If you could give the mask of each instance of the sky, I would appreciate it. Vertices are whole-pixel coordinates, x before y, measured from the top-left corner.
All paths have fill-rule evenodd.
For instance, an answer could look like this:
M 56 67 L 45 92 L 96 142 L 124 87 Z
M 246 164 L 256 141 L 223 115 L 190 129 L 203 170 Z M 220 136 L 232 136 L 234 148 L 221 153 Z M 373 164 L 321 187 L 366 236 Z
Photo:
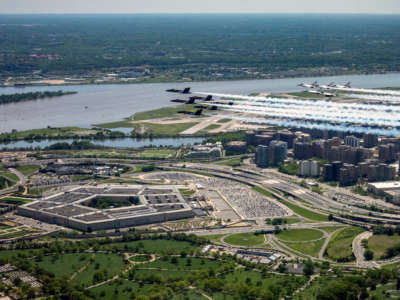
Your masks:
M 0 13 L 357 13 L 380 14 L 400 14 L 400 0 L 292 0 L 0 0 Z

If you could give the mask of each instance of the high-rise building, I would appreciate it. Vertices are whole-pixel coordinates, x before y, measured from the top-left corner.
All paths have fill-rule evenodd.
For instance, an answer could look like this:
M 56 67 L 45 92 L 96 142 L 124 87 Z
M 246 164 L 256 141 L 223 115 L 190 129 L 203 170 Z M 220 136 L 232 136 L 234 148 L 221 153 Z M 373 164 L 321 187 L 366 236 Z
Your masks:
M 256 149 L 256 163 L 257 167 L 264 168 L 268 167 L 269 165 L 269 147 L 264 145 L 258 145 Z
M 320 174 L 320 166 L 319 162 L 314 161 L 310 160 L 305 160 L 300 162 L 300 175 L 307 177 L 309 176 L 314 177 L 318 177 Z
M 286 161 L 287 155 L 287 143 L 282 141 L 277 141 L 275 140 L 270 142 L 269 148 L 270 162 L 273 165 L 277 165 L 280 163 L 284 162 L 285 159 Z
M 344 140 L 344 144 L 352 147 L 359 147 L 360 145 L 360 139 L 354 136 L 346 136 Z
M 398 155 L 397 150 L 396 152 L 396 147 L 394 144 L 388 143 L 390 144 L 381 145 L 378 147 L 379 159 L 384 162 L 391 162 L 396 160 Z
M 312 152 L 312 145 L 311 143 L 295 142 L 294 147 L 294 156 L 296 159 L 303 160 L 312 158 L 313 153 Z
M 378 136 L 373 134 L 367 134 L 367 133 L 363 135 L 363 146 L 366 148 L 370 148 L 375 147 L 378 143 Z
M 292 132 L 287 130 L 283 130 L 278 132 L 278 138 L 279 140 L 287 143 L 287 148 L 289 149 L 293 148 L 294 141 L 296 137 L 296 135 Z

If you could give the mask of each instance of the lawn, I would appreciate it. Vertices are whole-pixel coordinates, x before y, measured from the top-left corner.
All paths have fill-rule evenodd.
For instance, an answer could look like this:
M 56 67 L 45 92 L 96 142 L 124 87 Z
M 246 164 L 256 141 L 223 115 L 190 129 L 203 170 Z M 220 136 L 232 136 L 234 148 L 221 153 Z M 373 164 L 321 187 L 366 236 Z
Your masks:
M 328 233 L 328 234 L 337 230 L 343 228 L 343 226 L 331 226 L 329 227 L 321 227 L 317 228 L 320 229 Z
M 135 121 L 142 120 L 146 120 L 158 118 L 172 117 L 172 116 L 177 114 L 179 112 L 177 111 L 186 110 L 191 110 L 195 109 L 195 105 L 191 105 L 186 104 L 182 105 L 169 107 L 164 107 L 159 109 L 136 113 L 133 117 Z
M 20 165 L 22 166 L 17 166 L 16 169 L 17 170 L 26 176 L 30 176 L 39 170 L 41 168 L 37 165 Z
M 174 149 L 168 149 L 156 148 L 148 148 L 150 149 L 145 149 L 141 151 L 134 155 L 135 157 L 146 158 L 165 158 L 176 153 L 176 150 Z
M 136 274 L 143 277 L 152 276 L 156 274 L 158 276 L 163 280 L 168 281 L 183 280 L 187 279 L 188 275 L 194 273 L 190 270 L 179 270 L 175 269 L 161 270 L 147 269 L 143 269 L 144 267 L 145 266 L 141 265 L 136 267 Z
M 332 259 L 338 261 L 350 261 L 355 260 L 352 251 L 352 241 L 356 236 L 364 231 L 364 229 L 357 227 L 345 227 L 345 228 L 335 233 L 331 239 L 328 245 L 327 250 L 327 256 Z
M 216 243 L 221 243 L 221 238 L 227 234 L 215 234 L 217 235 L 212 235 L 202 236 L 205 238 L 209 239 L 211 242 Z
M 286 246 L 301 252 L 302 253 L 315 257 L 318 257 L 319 252 L 325 240 L 326 239 L 320 239 L 320 240 L 313 242 L 292 243 L 285 243 L 283 242 Z
M 306 282 L 306 278 L 303 276 L 297 276 L 279 275 L 267 274 L 264 278 L 260 272 L 256 272 L 245 270 L 244 268 L 240 268 L 231 273 L 226 275 L 225 279 L 228 283 L 237 285 L 241 283 L 241 284 L 245 284 L 249 282 L 253 284 L 261 286 L 268 289 L 275 285 L 281 286 L 280 297 L 275 299 L 280 299 L 296 290 L 299 287 Z
M 53 273 L 57 277 L 67 276 L 69 279 L 73 273 L 74 273 L 82 267 L 89 263 L 89 260 L 92 255 L 89 253 L 82 253 L 78 254 L 75 253 L 71 254 L 63 254 L 56 256 L 44 256 L 41 261 L 35 263 L 41 268 L 49 272 Z
M 134 262 L 145 262 L 150 260 L 151 258 L 151 256 L 149 255 L 138 255 L 130 257 L 130 260 Z
M 328 218 L 328 216 L 317 213 L 291 203 L 291 202 L 282 199 L 278 200 L 287 206 L 293 211 L 297 214 L 301 216 L 310 220 L 320 222 L 324 222 L 329 221 Z
M 204 128 L 204 130 L 208 131 L 220 128 L 221 125 L 215 124 L 210 124 L 210 125 Z
M 400 243 L 400 236 L 398 235 L 389 236 L 387 235 L 374 235 L 368 239 L 368 246 L 370 250 L 374 253 L 374 257 L 375 259 L 379 259 L 386 253 L 387 249 L 392 247 Z
M 235 234 L 229 235 L 224 238 L 224 241 L 229 244 L 241 246 L 254 246 L 261 245 L 264 243 L 265 239 L 264 240 L 264 235 L 260 234 L 261 235 L 256 235 L 253 233 L 242 233 L 240 234 Z
M 286 163 L 288 164 L 283 164 L 279 166 L 279 171 L 286 174 L 295 175 L 299 174 L 300 168 L 298 164 L 294 163 Z
M 213 268 L 215 269 L 223 263 L 218 261 L 209 259 L 196 258 L 192 257 L 190 258 L 188 257 L 184 258 L 175 256 L 171 257 L 167 256 L 167 260 L 159 259 L 153 262 L 140 265 L 141 266 L 137 266 L 142 269 L 149 268 L 155 268 L 188 271 L 207 269 Z M 176 262 L 174 264 L 172 261 L 173 258 Z
M 135 297 L 139 296 L 143 296 L 143 299 L 151 299 L 147 297 L 151 292 L 161 291 L 165 290 L 165 286 L 161 285 L 153 284 L 141 284 L 125 280 L 117 280 L 107 284 L 89 290 L 95 295 L 95 299 L 100 299 L 127 300 L 136 299 Z M 206 299 L 197 294 L 192 290 L 186 290 L 178 292 L 172 294 L 170 300 L 189 300 Z M 142 272 L 138 271 L 139 275 Z
M 226 159 L 215 162 L 215 164 L 220 165 L 224 165 L 234 167 L 240 166 L 242 164 L 242 160 L 241 157 L 234 157 L 232 158 Z
M 106 279 L 113 277 L 113 276 L 122 272 L 125 266 L 122 256 L 115 254 L 109 254 L 97 253 L 94 258 L 89 265 L 72 280 L 72 282 L 78 284 L 86 286 L 93 284 L 93 275 L 97 272 L 106 270 L 107 274 Z
M 220 124 L 224 123 L 227 123 L 231 121 L 231 119 L 227 118 L 223 118 L 225 119 L 221 119 L 216 122 L 218 123 L 222 123 Z
M 2 189 L 10 187 L 16 184 L 19 180 L 19 178 L 14 174 L 10 172 L 0 172 L 0 189 Z
M 289 230 L 284 230 L 280 232 L 280 233 L 276 235 L 277 238 L 284 241 L 307 241 L 319 239 L 323 237 L 323 233 L 317 230 L 311 229 L 291 229 Z
M 192 245 L 188 242 L 184 241 L 180 241 L 160 239 L 156 240 L 142 240 L 124 243 L 117 243 L 106 245 L 101 246 L 101 250 L 111 250 L 114 248 L 122 249 L 120 250 L 124 251 L 125 244 L 130 252 L 131 251 L 142 253 L 167 254 L 180 254 L 181 251 L 185 251 L 187 252 L 198 249 L 199 247 L 195 245 Z

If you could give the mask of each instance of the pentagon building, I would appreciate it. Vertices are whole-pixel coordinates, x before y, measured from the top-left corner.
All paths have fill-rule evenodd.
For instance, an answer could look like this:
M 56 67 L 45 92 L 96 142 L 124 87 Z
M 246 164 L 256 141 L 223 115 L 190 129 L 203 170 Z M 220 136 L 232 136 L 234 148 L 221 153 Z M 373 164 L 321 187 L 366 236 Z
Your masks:
M 72 228 L 84 231 L 92 231 L 114 229 L 169 221 L 194 217 L 191 207 L 185 201 L 178 190 L 179 186 L 169 186 L 113 185 L 102 185 L 100 186 L 83 186 L 74 188 L 68 191 L 53 195 L 18 207 L 17 213 L 21 215 L 39 220 L 44 222 Z

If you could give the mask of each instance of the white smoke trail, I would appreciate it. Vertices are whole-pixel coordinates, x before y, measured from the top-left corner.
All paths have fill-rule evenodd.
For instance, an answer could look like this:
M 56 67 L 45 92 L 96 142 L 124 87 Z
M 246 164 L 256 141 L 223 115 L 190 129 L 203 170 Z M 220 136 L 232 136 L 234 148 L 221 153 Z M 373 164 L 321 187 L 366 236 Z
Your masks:
M 350 92 L 358 92 L 372 94 L 390 95 L 395 96 L 400 96 L 400 91 L 386 90 L 371 89 L 353 88 L 346 88 L 336 87 L 332 87 L 329 89 L 334 90 Z
M 400 131 L 397 129 L 383 129 L 367 127 L 347 126 L 349 125 L 337 124 L 316 123 L 310 122 L 304 122 L 293 120 L 288 120 L 282 119 L 278 120 L 274 119 L 269 119 L 249 118 L 234 116 L 233 115 L 228 117 L 234 119 L 250 123 L 271 125 L 276 126 L 290 127 L 295 128 L 302 128 L 323 130 L 327 130 L 347 132 L 358 133 L 366 133 L 379 135 L 390 136 L 400 136 Z
M 234 95 L 228 94 L 212 93 L 208 93 L 200 92 L 197 94 L 208 95 L 212 95 L 218 97 L 231 99 L 226 101 L 237 103 L 244 103 L 249 104 L 249 103 L 241 100 L 245 100 L 257 103 L 273 103 L 290 104 L 302 106 L 323 107 L 333 107 L 338 110 L 366 110 L 385 111 L 400 112 L 400 108 L 397 106 L 385 106 L 373 104 L 346 103 L 334 102 L 322 100 L 305 100 L 289 98 L 260 97 L 254 96 Z M 236 99 L 241 99 L 240 101 Z M 224 100 L 220 100 L 223 102 Z
M 400 97 L 386 95 L 370 94 L 343 94 L 342 96 L 346 97 L 347 98 L 353 98 L 367 100 L 375 100 L 390 103 L 400 103 Z
M 264 107 L 249 105 L 232 105 L 213 103 L 207 105 L 213 105 L 228 110 L 243 113 L 248 113 L 273 117 L 297 119 L 302 119 L 318 121 L 340 122 L 344 122 L 360 124 L 372 124 L 382 126 L 400 127 L 400 121 L 397 120 L 397 114 L 382 112 L 365 112 L 361 115 L 356 111 L 338 111 L 334 109 L 318 109 L 302 108 L 290 106 L 280 107 L 270 107 L 266 106 Z

